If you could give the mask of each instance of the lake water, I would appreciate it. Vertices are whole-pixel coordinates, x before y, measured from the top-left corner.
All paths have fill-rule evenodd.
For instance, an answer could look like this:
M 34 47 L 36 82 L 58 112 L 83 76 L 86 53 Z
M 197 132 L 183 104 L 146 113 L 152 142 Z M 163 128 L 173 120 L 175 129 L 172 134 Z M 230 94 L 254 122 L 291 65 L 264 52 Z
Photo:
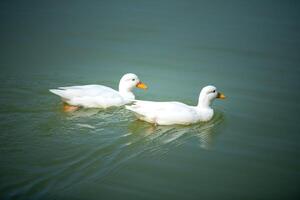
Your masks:
M 0 199 L 206 199 L 300 199 L 300 134 L 299 130 L 300 94 L 300 3 L 296 1 L 137 1 L 0 1 L 1 42 L 0 55 L 1 72 L 0 77 Z M 216 114 L 210 122 L 186 126 L 154 126 L 136 119 L 132 113 L 122 108 L 114 108 L 105 110 L 85 109 L 72 113 L 62 113 L 62 104 L 58 97 L 48 92 L 48 88 L 84 84 L 101 84 L 117 88 L 120 77 L 127 72 L 136 73 L 149 87 L 148 91 L 134 90 L 138 99 L 168 101 L 179 101 L 196 106 L 200 88 L 212 83 L 229 98 L 223 101 L 217 99 L 213 104 Z

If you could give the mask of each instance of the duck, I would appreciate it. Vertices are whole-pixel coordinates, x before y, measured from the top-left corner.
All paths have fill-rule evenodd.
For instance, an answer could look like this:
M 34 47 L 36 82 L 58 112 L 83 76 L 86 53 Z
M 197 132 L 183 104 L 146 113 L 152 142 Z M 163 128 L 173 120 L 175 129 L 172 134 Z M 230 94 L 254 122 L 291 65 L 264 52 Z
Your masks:
M 136 115 L 138 119 L 157 125 L 176 125 L 174 124 L 183 125 L 187 125 L 196 123 L 201 122 L 209 121 L 214 116 L 214 111 L 211 107 L 212 102 L 216 99 L 225 99 L 225 95 L 220 92 L 218 92 L 216 87 L 211 85 L 203 87 L 200 93 L 197 106 L 193 106 L 187 105 L 183 103 L 174 101 L 169 102 L 147 101 L 137 100 L 133 101 L 132 105 L 126 105 L 125 108 L 131 111 Z
M 64 103 L 64 111 L 73 111 L 77 110 L 82 107 L 85 108 L 102 108 L 117 107 L 122 106 L 131 102 L 136 98 L 132 91 L 136 87 L 142 89 L 147 89 L 148 87 L 145 83 L 141 82 L 137 75 L 131 73 L 127 73 L 120 79 L 118 91 L 106 86 L 102 85 L 97 85 L 93 84 L 89 85 L 82 85 L 63 87 L 58 87 L 58 89 L 49 89 L 50 92 L 57 95 L 61 97 L 61 98 Z

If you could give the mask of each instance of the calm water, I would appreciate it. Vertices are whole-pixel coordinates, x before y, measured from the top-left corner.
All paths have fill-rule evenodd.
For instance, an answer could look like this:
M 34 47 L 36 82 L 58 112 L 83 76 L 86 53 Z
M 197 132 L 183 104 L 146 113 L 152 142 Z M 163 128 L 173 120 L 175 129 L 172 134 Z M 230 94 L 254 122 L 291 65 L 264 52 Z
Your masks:
M 300 199 L 300 137 L 299 133 L 300 89 L 300 2 L 294 1 L 179 1 L 1 1 L 0 6 L 1 33 L 0 63 L 1 67 L 0 82 L 0 199 L 273 199 Z M 217 113 L 210 122 L 187 126 L 162 126 L 154 127 L 147 123 L 136 120 L 132 113 L 121 108 L 102 110 L 97 109 L 83 110 L 70 114 L 62 113 L 60 99 L 48 92 L 49 88 L 79 84 L 102 84 L 116 88 L 121 76 L 128 72 L 136 73 L 149 87 L 148 91 L 134 90 L 138 99 L 159 100 L 176 100 L 196 106 L 199 93 L 203 86 L 213 84 L 229 98 L 224 101 L 215 101 L 213 106 Z

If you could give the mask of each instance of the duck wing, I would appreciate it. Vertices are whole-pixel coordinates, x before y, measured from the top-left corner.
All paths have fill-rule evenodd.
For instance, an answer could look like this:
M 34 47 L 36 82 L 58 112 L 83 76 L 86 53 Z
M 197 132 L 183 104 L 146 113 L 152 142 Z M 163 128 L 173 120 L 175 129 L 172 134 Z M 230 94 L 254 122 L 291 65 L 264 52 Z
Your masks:
M 106 108 L 112 106 L 119 106 L 125 104 L 125 102 L 121 95 L 120 96 L 119 92 L 108 87 L 100 85 L 85 85 L 81 86 L 59 87 L 59 89 L 52 89 L 49 91 L 61 97 L 63 101 L 71 105 L 87 107 L 93 107 Z
M 81 86 L 74 86 L 64 87 L 60 87 L 57 89 L 50 89 L 49 91 L 63 98 L 64 99 L 71 99 L 77 97 L 93 97 L 97 96 L 108 97 L 112 97 L 115 95 L 119 95 L 119 93 L 111 88 L 101 85 L 85 85 Z
M 126 106 L 127 109 L 132 111 L 136 114 L 139 119 L 147 121 L 151 123 L 155 123 L 163 125 L 175 124 L 186 124 L 193 123 L 197 118 L 197 113 L 192 107 L 187 105 L 180 102 L 163 102 L 145 101 L 141 101 L 135 100 L 137 101 L 134 101 L 133 105 Z

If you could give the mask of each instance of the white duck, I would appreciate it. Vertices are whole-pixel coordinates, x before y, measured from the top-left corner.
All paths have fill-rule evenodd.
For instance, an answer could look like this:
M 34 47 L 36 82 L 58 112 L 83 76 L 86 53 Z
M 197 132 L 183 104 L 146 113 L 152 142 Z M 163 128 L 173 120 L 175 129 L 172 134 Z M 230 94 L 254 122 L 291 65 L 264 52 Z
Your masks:
M 213 116 L 214 112 L 210 106 L 215 98 L 225 99 L 225 96 L 221 93 L 217 92 L 216 87 L 212 86 L 206 86 L 201 90 L 197 106 L 191 106 L 184 104 L 180 102 L 165 102 L 143 101 L 134 101 L 133 105 L 126 106 L 126 109 L 133 111 L 140 120 L 142 120 L 160 125 L 166 125 L 179 124 L 186 125 L 202 121 L 206 121 L 210 120 Z
M 92 108 L 107 108 L 113 106 L 121 106 L 130 102 L 135 99 L 135 95 L 132 92 L 133 88 L 136 87 L 143 89 L 147 89 L 146 85 L 140 81 L 137 75 L 130 73 L 124 75 L 121 79 L 119 83 L 119 92 L 109 87 L 101 85 L 84 85 L 80 86 L 60 87 L 57 89 L 50 89 L 49 91 L 61 97 L 63 102 L 65 102 L 64 109 L 66 111 L 76 111 L 79 107 Z

